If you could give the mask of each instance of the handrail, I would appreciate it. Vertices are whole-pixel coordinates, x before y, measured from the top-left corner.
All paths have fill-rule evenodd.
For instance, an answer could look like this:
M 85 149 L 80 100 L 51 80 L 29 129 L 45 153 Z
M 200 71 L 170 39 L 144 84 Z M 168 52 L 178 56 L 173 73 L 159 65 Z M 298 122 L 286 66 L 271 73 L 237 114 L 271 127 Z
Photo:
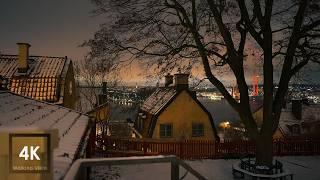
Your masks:
M 195 170 L 189 165 L 175 156 L 171 155 L 167 156 L 163 156 L 161 155 L 159 156 L 150 156 L 138 157 L 134 157 L 104 158 L 100 158 L 80 159 L 76 160 L 70 168 L 65 177 L 64 176 L 64 180 L 79 180 L 86 179 L 87 177 L 87 171 L 86 173 L 87 168 L 88 168 L 92 166 L 98 166 L 119 165 L 141 164 L 162 163 L 171 163 L 171 179 L 174 180 L 179 180 L 179 165 L 180 165 L 185 168 L 185 169 L 196 177 L 201 180 L 205 180 L 208 179 Z

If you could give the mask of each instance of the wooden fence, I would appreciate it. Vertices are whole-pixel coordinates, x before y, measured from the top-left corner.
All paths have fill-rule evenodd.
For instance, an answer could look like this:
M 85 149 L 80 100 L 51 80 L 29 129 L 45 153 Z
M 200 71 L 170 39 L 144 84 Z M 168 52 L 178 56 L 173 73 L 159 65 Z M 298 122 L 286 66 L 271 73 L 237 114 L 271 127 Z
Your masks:
M 129 156 L 136 155 L 134 156 L 145 155 L 175 155 L 183 159 L 204 159 L 227 158 L 234 158 L 246 155 L 253 155 L 255 152 L 255 143 L 251 141 L 247 141 L 243 140 L 239 141 L 230 141 L 218 142 L 207 140 L 194 140 L 172 141 L 164 141 L 149 139 L 121 139 L 107 138 L 97 140 L 96 153 L 99 156 L 106 157 Z M 289 155 L 320 155 L 320 140 L 292 139 L 280 139 L 274 140 L 273 147 L 273 153 L 278 156 Z

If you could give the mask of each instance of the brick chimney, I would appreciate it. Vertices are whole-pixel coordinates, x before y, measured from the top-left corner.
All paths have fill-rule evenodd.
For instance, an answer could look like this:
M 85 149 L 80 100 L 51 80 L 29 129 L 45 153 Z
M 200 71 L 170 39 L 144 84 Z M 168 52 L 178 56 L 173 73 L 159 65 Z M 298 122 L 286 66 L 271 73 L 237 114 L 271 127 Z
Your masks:
M 28 69 L 29 50 L 30 44 L 26 43 L 17 43 L 17 44 L 19 48 L 18 66 L 18 72 L 21 73 L 26 73 Z
M 299 120 L 303 119 L 302 118 L 302 100 L 292 100 L 292 112 L 295 117 Z
M 165 87 L 169 87 L 169 85 L 173 83 L 173 74 L 172 76 L 169 72 L 165 77 Z
M 190 87 L 188 87 L 188 82 L 189 74 L 181 73 L 176 73 L 178 74 L 174 74 L 174 85 L 176 89 L 176 90 L 180 91 L 181 90 L 186 90 Z

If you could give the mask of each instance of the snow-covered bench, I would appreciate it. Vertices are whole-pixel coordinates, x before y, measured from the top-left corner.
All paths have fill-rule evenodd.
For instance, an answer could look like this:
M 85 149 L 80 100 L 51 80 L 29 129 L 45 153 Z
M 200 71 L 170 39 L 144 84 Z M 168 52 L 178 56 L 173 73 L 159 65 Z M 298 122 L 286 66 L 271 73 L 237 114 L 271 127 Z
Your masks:
M 265 174 L 256 174 L 240 168 L 240 163 L 237 163 L 232 165 L 232 171 L 234 178 L 244 178 L 245 176 L 246 175 L 252 178 L 259 179 L 270 179 L 274 180 L 278 179 L 283 180 L 287 180 L 288 177 L 291 180 L 293 180 L 293 174 L 290 172 L 288 170 L 281 173 L 269 175 Z

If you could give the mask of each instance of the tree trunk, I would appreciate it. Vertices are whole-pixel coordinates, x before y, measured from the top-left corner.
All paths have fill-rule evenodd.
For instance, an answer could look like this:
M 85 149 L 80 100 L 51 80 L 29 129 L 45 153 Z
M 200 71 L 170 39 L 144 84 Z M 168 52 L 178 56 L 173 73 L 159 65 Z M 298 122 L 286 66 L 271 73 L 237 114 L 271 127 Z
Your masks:
M 272 135 L 265 135 L 258 138 L 257 137 L 256 144 L 256 164 L 259 165 L 263 165 L 270 166 L 272 165 L 273 157 L 273 140 Z

